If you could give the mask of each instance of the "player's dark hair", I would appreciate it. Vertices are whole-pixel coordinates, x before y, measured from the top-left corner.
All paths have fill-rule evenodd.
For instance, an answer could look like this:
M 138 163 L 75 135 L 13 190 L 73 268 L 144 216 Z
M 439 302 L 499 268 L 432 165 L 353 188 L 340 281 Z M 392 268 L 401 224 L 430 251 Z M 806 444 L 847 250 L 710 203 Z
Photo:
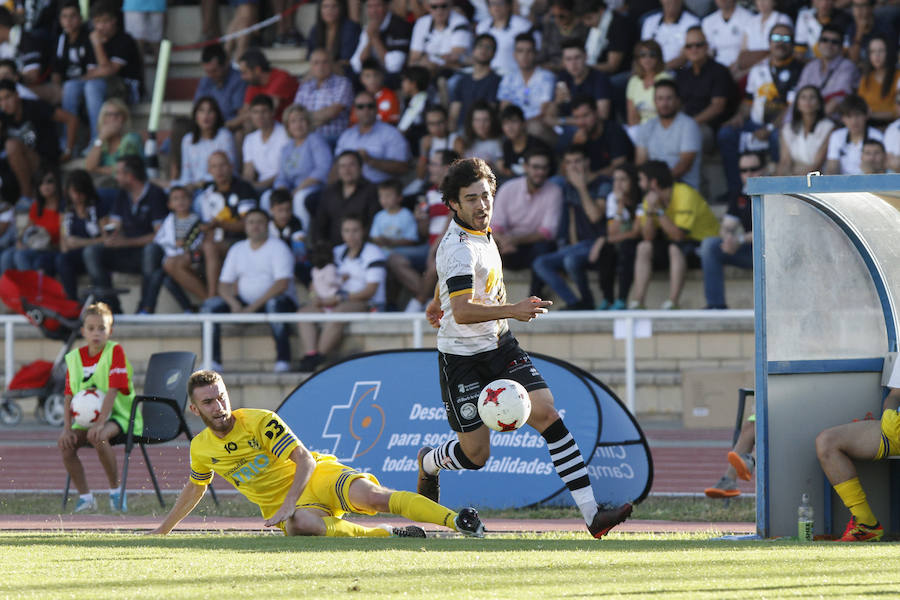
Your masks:
M 275 105 L 270 95 L 264 93 L 260 93 L 253 97 L 250 103 L 250 107 L 259 106 L 263 106 L 267 107 L 270 111 L 274 111 Z
M 190 402 L 194 403 L 193 391 L 198 388 L 214 385 L 223 380 L 220 374 L 211 370 L 200 370 L 191 374 L 187 383 L 187 393 Z
M 459 196 L 460 190 L 481 180 L 485 180 L 488 184 L 489 189 L 492 196 L 496 193 L 497 185 L 496 177 L 487 162 L 479 158 L 467 158 L 453 161 L 440 187 L 443 202 L 449 209 L 454 210 L 450 202 L 459 202 Z
M 204 47 L 201 53 L 201 62 L 204 63 L 216 60 L 221 65 L 226 64 L 228 60 L 226 51 L 221 43 L 217 43 Z
M 669 167 L 665 162 L 657 160 L 650 160 L 638 166 L 638 172 L 644 174 L 648 181 L 656 181 L 659 188 L 663 189 L 670 188 L 675 184 Z
M 129 154 L 118 158 L 117 162 L 122 163 L 124 170 L 141 182 L 146 182 L 148 178 L 144 161 L 139 155 Z
M 258 48 L 250 48 L 241 55 L 239 62 L 244 62 L 249 70 L 258 67 L 263 71 L 268 73 L 271 69 L 271 66 L 265 54 Z

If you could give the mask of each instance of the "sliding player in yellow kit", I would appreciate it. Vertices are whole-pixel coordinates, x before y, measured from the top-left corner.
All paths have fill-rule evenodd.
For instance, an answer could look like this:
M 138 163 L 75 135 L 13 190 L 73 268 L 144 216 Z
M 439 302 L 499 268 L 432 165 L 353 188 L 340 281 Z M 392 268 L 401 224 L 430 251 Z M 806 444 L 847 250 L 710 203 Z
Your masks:
M 288 535 L 379 537 L 426 537 L 423 529 L 417 526 L 393 527 L 387 525 L 371 528 L 341 519 L 345 513 L 353 512 L 371 515 L 390 512 L 418 522 L 426 522 L 444 526 L 469 536 L 483 537 L 483 526 L 475 510 L 467 507 L 457 513 L 416 493 L 390 490 L 380 485 L 372 474 L 360 472 L 339 463 L 334 456 L 309 451 L 276 413 L 267 410 L 239 409 L 232 412 L 228 392 L 220 375 L 212 371 L 198 371 L 191 375 L 188 384 L 189 408 L 207 427 L 191 441 L 191 468 L 190 479 L 162 524 L 151 533 L 166 534 L 191 512 L 201 499 L 215 472 L 231 483 L 246 497 L 259 506 L 267 527 L 279 527 Z

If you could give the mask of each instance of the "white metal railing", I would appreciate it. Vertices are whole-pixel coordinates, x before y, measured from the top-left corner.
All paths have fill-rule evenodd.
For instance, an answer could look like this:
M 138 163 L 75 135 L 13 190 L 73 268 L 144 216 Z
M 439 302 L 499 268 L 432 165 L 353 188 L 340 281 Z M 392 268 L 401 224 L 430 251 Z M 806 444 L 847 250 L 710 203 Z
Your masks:
M 422 313 L 285 313 L 269 314 L 265 313 L 243 314 L 215 313 L 198 313 L 196 314 L 116 315 L 116 323 L 149 325 L 167 323 L 201 325 L 202 345 L 201 365 L 205 368 L 210 368 L 212 357 L 213 323 L 227 324 L 285 322 L 289 323 L 308 322 L 338 322 L 407 323 L 413 336 L 413 348 L 423 347 L 423 330 L 429 326 Z M 672 311 L 654 310 L 620 311 L 557 311 L 539 316 L 541 320 L 565 322 L 572 321 L 619 321 L 624 324 L 626 393 L 625 398 L 626 405 L 633 414 L 635 405 L 635 323 L 641 320 L 658 321 L 703 321 L 744 320 L 752 322 L 754 315 L 753 309 L 739 310 L 676 310 Z M 5 351 L 4 372 L 8 383 L 14 372 L 15 343 L 14 326 L 30 326 L 26 318 L 19 315 L 0 315 L 0 321 L 4 327 L 4 343 Z

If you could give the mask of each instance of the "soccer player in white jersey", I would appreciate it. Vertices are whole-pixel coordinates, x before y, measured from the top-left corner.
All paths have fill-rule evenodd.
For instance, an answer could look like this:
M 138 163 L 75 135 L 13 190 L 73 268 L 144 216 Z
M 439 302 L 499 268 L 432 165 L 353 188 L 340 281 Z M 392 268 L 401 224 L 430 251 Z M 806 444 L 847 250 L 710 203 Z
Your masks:
M 439 497 L 439 470 L 476 470 L 485 466 L 490 454 L 490 431 L 480 420 L 476 405 L 480 390 L 494 379 L 507 378 L 521 383 L 529 393 L 533 409 L 527 423 L 539 432 L 547 443 L 552 462 L 582 513 L 590 533 L 598 539 L 630 515 L 633 506 L 629 503 L 616 507 L 599 506 L 596 501 L 580 449 L 555 409 L 552 395 L 546 383 L 508 328 L 507 318 L 527 322 L 546 312 L 551 302 L 532 296 L 513 304 L 507 302 L 500 255 L 490 229 L 496 179 L 486 162 L 477 158 L 457 160 L 451 166 L 441 185 L 443 200 L 452 211 L 453 218 L 438 247 L 436 258 L 438 285 L 435 296 L 425 310 L 429 321 L 438 331 L 439 368 L 442 397 L 450 426 L 458 437 L 435 448 L 425 447 L 418 452 L 419 470 L 417 492 L 437 502 Z

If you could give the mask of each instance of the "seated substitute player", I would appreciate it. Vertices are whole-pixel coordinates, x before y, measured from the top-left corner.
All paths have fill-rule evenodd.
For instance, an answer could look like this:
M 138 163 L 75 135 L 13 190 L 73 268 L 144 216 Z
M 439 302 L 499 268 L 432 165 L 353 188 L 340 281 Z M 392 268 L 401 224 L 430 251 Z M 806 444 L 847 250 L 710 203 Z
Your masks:
M 551 303 L 533 295 L 514 304 L 507 303 L 500 254 L 490 230 L 496 179 L 488 164 L 479 157 L 455 161 L 450 167 L 441 185 L 443 201 L 453 213 L 453 218 L 438 247 L 436 258 L 438 285 L 426 309 L 427 319 L 438 331 L 439 369 L 442 397 L 450 426 L 458 435 L 436 448 L 422 447 L 418 454 L 418 493 L 437 501 L 439 494 L 439 470 L 478 470 L 486 464 L 490 454 L 490 431 L 481 421 L 476 406 L 479 391 L 487 384 L 499 378 L 515 379 L 527 389 L 533 407 L 528 422 L 546 441 L 552 462 L 582 513 L 591 534 L 598 539 L 630 515 L 633 506 L 629 503 L 608 509 L 597 504 L 580 449 L 554 407 L 553 397 L 546 383 L 508 328 L 507 318 L 528 322 L 546 312 Z
M 884 529 L 872 511 L 858 477 L 853 460 L 879 460 L 900 454 L 900 389 L 891 389 L 883 404 L 883 413 L 880 420 L 860 420 L 826 429 L 816 437 L 816 452 L 823 471 L 852 516 L 842 536 L 836 541 L 847 542 L 878 541 L 884 536 Z
M 424 530 L 417 526 L 393 527 L 387 525 L 371 528 L 344 520 L 342 516 L 349 512 L 373 515 L 379 512 L 391 512 L 415 521 L 441 525 L 473 537 L 484 537 L 484 528 L 474 508 L 465 508 L 457 513 L 415 493 L 390 490 L 382 486 L 372 474 L 359 472 L 338 462 L 334 456 L 309 451 L 277 414 L 262 409 L 239 409 L 233 412 L 224 381 L 217 372 L 200 370 L 192 374 L 188 382 L 189 407 L 192 413 L 201 418 L 207 428 L 194 437 L 190 444 L 191 467 L 190 479 L 162 524 L 150 533 L 166 534 L 191 512 L 203 497 L 214 471 L 231 483 L 247 498 L 259 506 L 267 527 L 279 527 L 287 535 L 350 537 L 426 537 Z
M 705 495 L 710 498 L 729 498 L 739 496 L 741 492 L 738 488 L 737 478 L 746 481 L 751 480 L 755 465 L 755 458 L 753 454 L 755 443 L 755 429 L 756 414 L 749 416 L 742 426 L 739 436 L 732 449 L 727 455 L 729 466 L 720 480 L 713 486 L 704 490 Z

